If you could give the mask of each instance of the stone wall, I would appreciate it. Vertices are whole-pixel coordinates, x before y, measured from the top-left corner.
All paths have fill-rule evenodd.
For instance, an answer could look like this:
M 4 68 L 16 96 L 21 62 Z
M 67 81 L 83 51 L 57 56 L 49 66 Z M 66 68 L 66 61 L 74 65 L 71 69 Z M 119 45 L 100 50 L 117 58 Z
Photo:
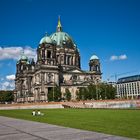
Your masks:
M 53 109 L 60 108 L 58 109 L 63 108 L 65 108 L 61 105 L 63 104 L 48 104 L 44 105 L 46 104 L 42 105 L 36 104 L 37 105 L 32 104 L 34 105 L 30 104 L 32 105 L 26 104 L 23 104 L 19 105 L 6 105 L 0 106 L 0 110 L 5 110 L 20 109 Z

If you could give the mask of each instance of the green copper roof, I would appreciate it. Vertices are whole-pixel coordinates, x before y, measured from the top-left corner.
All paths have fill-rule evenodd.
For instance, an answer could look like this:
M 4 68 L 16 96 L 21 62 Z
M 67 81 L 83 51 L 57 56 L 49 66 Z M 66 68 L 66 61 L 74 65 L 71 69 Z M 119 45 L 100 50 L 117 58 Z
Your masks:
M 99 59 L 96 55 L 92 55 L 90 59 L 90 60 Z
M 59 45 L 61 46 L 66 44 L 67 43 L 71 43 L 73 46 L 74 44 L 72 39 L 67 33 L 63 32 L 55 32 L 57 33 L 53 33 L 50 37 L 52 41 L 56 43 L 56 45 L 60 46 Z
M 21 59 L 23 60 L 27 60 L 28 59 L 27 56 L 22 56 Z
M 21 60 L 27 60 L 29 58 L 27 56 L 23 55 L 21 56 Z
M 20 60 L 23 61 L 27 61 L 28 59 L 28 57 L 24 54 L 24 50 L 21 55 L 21 56 Z
M 73 40 L 66 32 L 62 32 L 62 27 L 60 19 L 60 18 L 59 16 L 57 27 L 57 31 L 51 35 L 49 36 L 46 35 L 41 39 L 39 44 L 45 43 L 54 44 L 58 46 L 63 47 L 64 46 L 69 48 L 73 47 L 76 48 L 76 46 Z
M 47 35 L 46 35 L 41 39 L 39 44 L 46 43 L 51 44 L 52 42 L 51 38 Z

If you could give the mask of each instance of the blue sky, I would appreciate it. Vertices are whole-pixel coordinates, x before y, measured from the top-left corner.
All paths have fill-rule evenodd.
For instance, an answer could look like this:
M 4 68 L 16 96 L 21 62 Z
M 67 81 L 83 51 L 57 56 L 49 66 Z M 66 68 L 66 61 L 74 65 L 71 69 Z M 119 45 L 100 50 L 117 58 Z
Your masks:
M 59 14 L 61 17 L 61 23 L 64 31 L 71 35 L 80 50 L 81 58 L 81 65 L 82 69 L 87 70 L 89 69 L 88 63 L 91 56 L 95 54 L 100 58 L 103 80 L 108 80 L 106 79 L 114 80 L 114 77 L 110 75 L 119 74 L 123 74 L 118 76 L 119 77 L 131 75 L 140 73 L 140 66 L 139 64 L 140 58 L 139 54 L 140 50 L 140 0 L 66 0 L 0 0 L 0 89 L 9 89 L 14 87 L 13 81 L 13 77 L 11 77 L 15 74 L 16 66 L 16 62 L 24 48 L 26 54 L 34 56 L 37 47 L 40 40 L 45 34 L 46 31 L 49 35 L 50 34 L 56 31 L 57 20 Z

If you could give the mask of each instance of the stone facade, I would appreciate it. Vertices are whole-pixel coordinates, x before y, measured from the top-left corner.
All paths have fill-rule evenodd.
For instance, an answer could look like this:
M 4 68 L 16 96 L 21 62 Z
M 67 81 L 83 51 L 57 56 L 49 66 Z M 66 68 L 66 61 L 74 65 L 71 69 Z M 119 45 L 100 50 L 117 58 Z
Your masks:
M 79 87 L 84 87 L 90 84 L 95 84 L 101 81 L 101 74 L 99 58 L 95 55 L 94 55 L 90 58 L 89 65 L 89 71 L 85 71 L 81 70 L 80 63 L 80 54 L 78 49 L 72 38 L 66 33 L 62 31 L 62 27 L 59 18 L 57 27 L 57 31 L 51 35 L 50 36 L 46 35 L 42 38 L 37 49 L 37 59 L 36 63 L 33 59 L 29 61 L 28 57 L 26 57 L 23 53 L 20 59 L 17 63 L 16 69 L 15 90 L 15 101 L 18 102 L 28 102 L 47 101 L 47 95 L 50 90 L 56 86 L 56 85 L 60 87 L 63 96 L 67 87 L 70 91 L 72 95 L 72 100 L 76 100 L 76 91 L 77 91 Z

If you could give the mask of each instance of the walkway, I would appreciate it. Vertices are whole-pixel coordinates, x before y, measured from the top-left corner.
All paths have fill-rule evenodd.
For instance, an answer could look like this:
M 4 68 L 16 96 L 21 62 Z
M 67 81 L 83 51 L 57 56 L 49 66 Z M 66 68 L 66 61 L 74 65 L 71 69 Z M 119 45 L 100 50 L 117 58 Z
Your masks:
M 0 116 L 0 140 L 128 140 L 128 138 L 121 137 L 104 134 L 93 132 L 76 129 L 69 128 L 53 125 L 42 123 L 29 121 L 16 119 L 5 117 Z

